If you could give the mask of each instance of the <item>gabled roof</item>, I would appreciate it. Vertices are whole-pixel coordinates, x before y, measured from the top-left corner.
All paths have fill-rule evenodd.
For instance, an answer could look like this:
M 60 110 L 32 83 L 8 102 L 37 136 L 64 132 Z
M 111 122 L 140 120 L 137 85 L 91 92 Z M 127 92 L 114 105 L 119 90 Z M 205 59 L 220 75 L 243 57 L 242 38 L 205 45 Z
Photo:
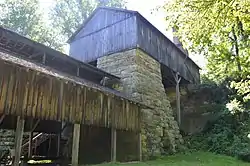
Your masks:
M 122 12 L 134 14 L 140 14 L 136 11 L 134 11 L 120 8 L 104 7 L 99 7 L 95 9 L 91 14 L 81 25 L 72 35 L 68 40 L 67 43 L 70 43 L 76 36 L 84 27 L 93 17 L 98 11 L 104 9 L 104 10 L 108 10 Z
M 184 56 L 188 59 L 199 69 L 201 69 L 191 58 L 178 47 L 165 35 L 151 23 L 137 11 L 130 10 L 118 8 L 106 7 L 98 7 L 98 8 L 94 10 L 94 11 L 89 17 L 77 30 L 68 40 L 67 42 L 70 43 L 76 36 L 93 17 L 98 11 L 102 9 L 107 10 L 113 11 L 122 12 L 133 14 L 137 17 L 142 21 L 152 28 L 157 32 L 161 34 L 167 40 L 168 40 L 171 45 L 180 52 L 182 56 Z

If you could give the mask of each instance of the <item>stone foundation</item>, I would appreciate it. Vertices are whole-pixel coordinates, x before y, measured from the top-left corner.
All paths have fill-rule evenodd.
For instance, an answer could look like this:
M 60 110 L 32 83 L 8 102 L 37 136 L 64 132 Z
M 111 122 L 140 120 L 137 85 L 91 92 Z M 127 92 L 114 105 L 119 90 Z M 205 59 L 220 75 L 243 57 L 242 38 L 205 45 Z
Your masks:
M 151 57 L 139 49 L 135 49 L 124 52 L 116 53 L 111 55 L 102 57 L 97 60 L 97 67 L 105 71 L 117 76 L 121 77 L 121 84 L 118 90 L 123 91 L 127 95 L 136 101 L 140 102 L 154 109 L 143 110 L 144 114 L 143 123 L 142 139 L 143 143 L 143 156 L 145 157 L 156 156 L 162 153 L 172 153 L 176 152 L 181 145 L 183 141 L 181 136 L 179 130 L 177 123 L 174 119 L 172 110 L 163 85 L 162 80 L 160 63 L 155 60 Z

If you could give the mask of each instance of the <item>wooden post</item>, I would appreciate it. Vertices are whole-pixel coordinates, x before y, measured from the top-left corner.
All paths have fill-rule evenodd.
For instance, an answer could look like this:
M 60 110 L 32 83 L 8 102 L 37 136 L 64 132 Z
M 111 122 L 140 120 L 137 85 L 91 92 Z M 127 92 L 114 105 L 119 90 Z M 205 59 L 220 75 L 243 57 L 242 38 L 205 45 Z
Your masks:
M 138 136 L 138 151 L 139 161 L 142 161 L 142 145 L 141 134 L 139 131 Z
M 62 126 L 62 122 L 61 124 L 60 127 L 61 125 L 59 132 L 57 136 L 57 157 L 61 156 L 60 155 L 60 145 L 61 141 L 60 143 L 61 139 L 61 134 Z
M 33 136 L 33 131 L 31 131 L 29 135 L 29 145 L 28 156 L 29 160 L 32 156 L 32 147 L 33 143 L 32 145 L 33 140 L 32 142 Z
M 33 132 L 33 124 L 34 120 L 32 119 L 31 118 L 30 128 L 29 139 L 29 143 L 28 156 L 29 160 L 32 156 L 32 146 Z
M 78 166 L 78 157 L 79 149 L 80 133 L 80 126 L 82 125 L 78 124 L 74 124 L 73 138 L 72 151 L 72 166 Z
M 44 51 L 42 63 L 45 64 L 46 62 L 46 53 Z
M 179 127 L 181 124 L 181 116 L 180 101 L 180 92 L 179 85 L 181 80 L 181 76 L 179 79 L 179 73 L 176 73 L 175 77 L 176 85 L 176 104 L 177 116 L 177 120 Z
M 5 117 L 4 113 L 3 115 L 0 116 L 0 127 L 1 125 L 2 124 Z
M 18 115 L 17 121 L 17 125 L 15 135 L 15 150 L 14 161 L 13 166 L 19 166 L 20 159 L 21 155 L 21 150 L 23 135 L 24 126 L 25 120 L 23 119 L 19 116 Z
M 116 162 L 116 149 L 117 137 L 117 133 L 115 128 L 111 128 L 111 162 Z

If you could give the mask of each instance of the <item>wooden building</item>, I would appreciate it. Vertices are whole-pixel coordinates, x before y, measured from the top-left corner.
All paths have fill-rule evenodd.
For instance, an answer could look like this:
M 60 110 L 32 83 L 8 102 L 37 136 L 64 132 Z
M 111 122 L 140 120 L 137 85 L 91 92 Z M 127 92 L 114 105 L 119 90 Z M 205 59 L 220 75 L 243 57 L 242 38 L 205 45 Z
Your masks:
M 111 129 L 111 153 L 112 160 L 116 160 L 116 130 L 130 131 L 140 133 L 141 105 L 129 99 L 121 93 L 112 89 L 100 85 L 100 82 L 104 77 L 109 79 L 112 83 L 119 81 L 119 78 L 87 64 L 26 38 L 4 28 L 0 28 L 0 127 L 9 129 L 13 129 L 13 125 L 11 125 L 9 120 L 17 117 L 16 128 L 15 160 L 13 165 L 17 166 L 19 162 L 22 148 L 22 140 L 23 132 L 27 131 L 31 132 L 29 144 L 29 154 L 32 150 L 32 143 L 34 139 L 32 132 L 54 133 L 59 134 L 58 147 L 60 143 L 61 128 L 57 129 L 52 123 L 57 124 L 63 122 L 74 124 L 72 151 L 72 166 L 78 165 L 78 156 L 80 133 L 80 127 L 84 125 Z M 43 122 L 39 129 L 37 128 L 38 124 Z
M 166 87 L 173 85 L 174 80 L 173 73 L 179 73 L 182 78 L 181 84 L 187 84 L 191 83 L 195 84 L 200 82 L 199 67 L 192 61 L 188 55 L 181 50 L 140 14 L 137 12 L 128 10 L 102 7 L 96 9 L 93 13 L 84 23 L 72 36 L 68 41 L 70 45 L 70 56 L 71 56 L 81 61 L 94 64 L 94 63 L 98 58 L 119 52 L 137 48 L 142 50 L 161 63 L 163 80 Z

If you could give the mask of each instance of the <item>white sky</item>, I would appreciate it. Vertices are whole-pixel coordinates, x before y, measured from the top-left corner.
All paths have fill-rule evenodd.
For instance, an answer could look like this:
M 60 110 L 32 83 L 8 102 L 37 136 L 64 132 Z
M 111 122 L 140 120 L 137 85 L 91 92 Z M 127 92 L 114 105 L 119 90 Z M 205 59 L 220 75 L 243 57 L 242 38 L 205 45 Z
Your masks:
M 172 40 L 173 36 L 171 32 L 172 31 L 167 31 L 166 28 L 165 15 L 163 10 L 153 10 L 159 6 L 162 6 L 166 0 L 127 0 L 127 9 L 138 11 L 141 14 L 149 21 L 158 29 L 164 34 L 171 40 Z M 200 56 L 194 56 L 190 55 L 190 58 L 194 60 L 199 66 L 203 68 L 205 65 L 204 59 Z M 41 4 L 45 11 L 53 4 L 53 0 L 39 0 Z

